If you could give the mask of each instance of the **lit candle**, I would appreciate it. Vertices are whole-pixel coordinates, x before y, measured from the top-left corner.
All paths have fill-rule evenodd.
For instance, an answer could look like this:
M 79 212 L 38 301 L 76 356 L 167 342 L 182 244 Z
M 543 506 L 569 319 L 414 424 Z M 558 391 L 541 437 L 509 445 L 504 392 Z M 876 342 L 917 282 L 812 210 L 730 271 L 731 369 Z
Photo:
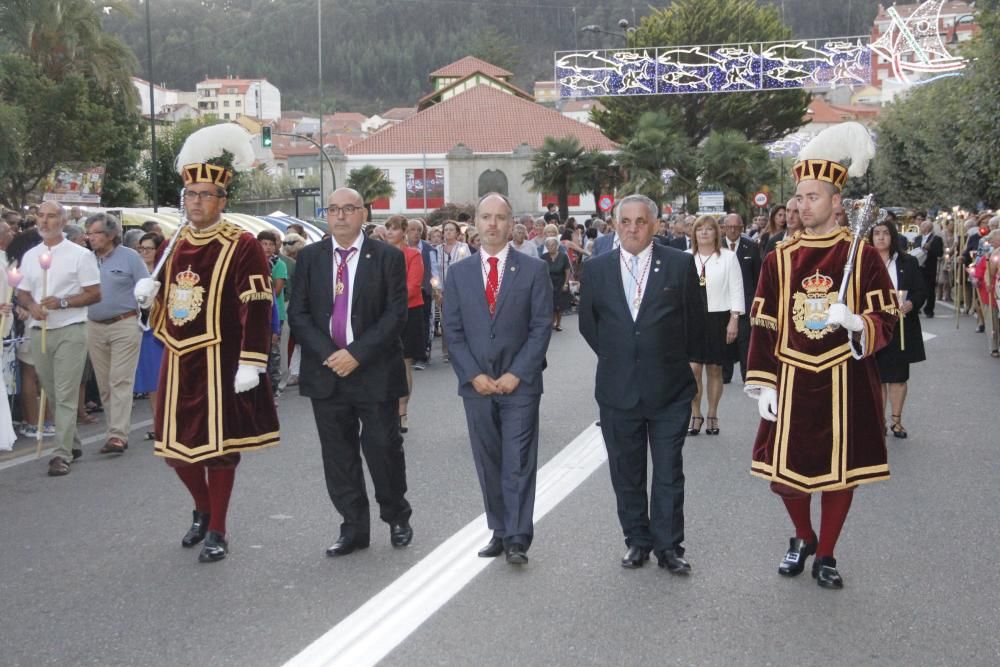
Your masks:
M 39 255 L 39 264 L 42 270 L 42 302 L 47 298 L 47 272 L 51 265 L 52 259 L 50 253 L 46 252 Z M 46 341 L 47 339 L 47 320 L 41 320 L 41 353 L 45 354 L 47 349 Z

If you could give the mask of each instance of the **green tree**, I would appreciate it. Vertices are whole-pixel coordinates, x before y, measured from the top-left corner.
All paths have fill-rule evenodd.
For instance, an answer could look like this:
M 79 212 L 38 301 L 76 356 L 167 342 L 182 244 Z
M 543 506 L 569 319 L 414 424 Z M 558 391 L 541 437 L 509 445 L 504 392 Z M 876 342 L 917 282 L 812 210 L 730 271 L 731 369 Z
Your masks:
M 549 136 L 545 138 L 541 147 L 532 158 L 531 169 L 524 174 L 523 183 L 528 185 L 533 192 L 554 193 L 557 198 L 560 218 L 565 221 L 569 216 L 569 195 L 584 192 L 590 184 L 586 180 L 583 167 L 583 160 L 585 152 L 578 139 L 574 137 L 557 138 Z
M 696 191 L 696 162 L 692 159 L 693 155 L 675 119 L 662 112 L 646 112 L 638 120 L 637 127 L 627 142 L 622 145 L 618 160 L 625 174 L 624 190 L 629 193 L 644 194 L 657 202 L 658 206 L 672 194 L 683 194 L 687 196 Z
M 9 147 L 3 153 L 20 155 L 18 160 L 6 160 L 0 176 L 0 197 L 6 204 L 21 205 L 59 162 L 105 165 L 104 203 L 115 205 L 131 202 L 135 198 L 134 171 L 142 136 L 138 129 L 137 94 L 129 79 L 135 60 L 123 42 L 101 31 L 99 9 L 90 0 L 9 0 L 0 5 L 0 44 L 5 52 L 0 58 L 0 104 L 17 123 L 15 132 L 4 135 Z M 118 7 L 113 1 L 106 6 Z
M 598 203 L 603 194 L 613 194 L 623 182 L 621 167 L 617 164 L 615 156 L 592 148 L 583 154 L 579 171 L 581 179 L 587 184 L 587 190 L 593 194 L 595 205 L 595 215 L 602 215 Z
M 698 157 L 701 187 L 706 190 L 718 190 L 724 192 L 727 211 L 740 213 L 746 220 L 751 208 L 750 200 L 754 192 L 774 177 L 773 167 L 766 149 L 748 140 L 739 131 L 727 130 L 710 134 L 700 147 Z
M 371 216 L 371 205 L 375 200 L 394 197 L 395 193 L 395 188 L 392 182 L 385 178 L 384 172 L 380 168 L 370 165 L 366 165 L 349 171 L 346 186 L 355 190 L 361 195 L 370 220 Z
M 784 91 L 618 97 L 601 99 L 606 109 L 592 112 L 592 117 L 610 138 L 624 142 L 633 133 L 641 116 L 650 111 L 661 112 L 676 120 L 690 147 L 698 146 L 712 131 L 737 130 L 752 141 L 761 143 L 776 140 L 801 126 L 810 95 L 806 91 Z M 652 9 L 651 14 L 643 19 L 630 40 L 635 47 L 698 44 L 721 44 L 754 41 L 764 42 L 782 40 L 791 36 L 791 31 L 782 23 L 777 8 L 758 6 L 754 0 L 675 0 L 667 9 Z

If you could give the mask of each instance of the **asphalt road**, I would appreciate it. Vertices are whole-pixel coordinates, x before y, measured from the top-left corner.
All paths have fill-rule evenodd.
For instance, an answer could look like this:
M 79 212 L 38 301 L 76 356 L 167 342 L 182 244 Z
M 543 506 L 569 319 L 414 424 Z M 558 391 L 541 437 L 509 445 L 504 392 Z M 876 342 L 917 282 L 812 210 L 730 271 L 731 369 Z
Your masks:
M 757 412 L 737 381 L 723 395 L 720 436 L 690 438 L 685 449 L 687 549 L 695 573 L 683 580 L 653 566 L 627 572 L 618 565 L 623 549 L 606 465 L 602 465 L 538 523 L 529 565 L 517 571 L 498 558 L 449 599 L 381 662 L 386 665 L 764 665 L 773 664 L 1000 665 L 1000 570 L 992 560 L 1000 539 L 1000 449 L 995 424 L 1000 371 L 968 318 L 956 332 L 953 319 L 924 320 L 929 361 L 914 366 L 904 420 L 911 437 L 888 442 L 893 479 L 859 489 L 836 553 L 847 587 L 838 593 L 819 589 L 808 575 L 787 581 L 775 572 L 792 530 L 778 499 L 747 471 Z M 339 519 L 326 496 L 311 406 L 292 390 L 280 400 L 281 447 L 243 457 L 228 520 L 232 555 L 222 563 L 203 565 L 178 543 L 190 520 L 190 502 L 184 488 L 135 431 L 127 455 L 104 460 L 94 440 L 67 478 L 50 479 L 25 442 L 15 452 L 22 464 L 0 460 L 0 665 L 281 665 L 346 618 L 483 512 L 452 369 L 436 360 L 427 371 L 417 373 L 406 450 L 415 539 L 410 549 L 393 549 L 374 513 L 372 548 L 338 560 L 323 555 L 336 536 Z M 569 316 L 551 344 L 542 411 L 540 465 L 550 460 L 594 420 L 593 358 Z M 149 406 L 138 403 L 135 423 L 149 419 Z M 99 437 L 98 427 L 87 427 L 83 434 Z

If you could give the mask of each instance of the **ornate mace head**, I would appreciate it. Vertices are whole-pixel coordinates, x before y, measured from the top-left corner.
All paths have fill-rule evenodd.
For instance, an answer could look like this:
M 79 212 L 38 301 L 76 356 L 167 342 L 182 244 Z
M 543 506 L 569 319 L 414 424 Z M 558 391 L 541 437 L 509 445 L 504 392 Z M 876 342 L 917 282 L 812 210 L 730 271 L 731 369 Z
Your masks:
M 887 211 L 878 207 L 873 194 L 869 194 L 861 199 L 843 199 L 842 205 L 848 220 L 848 226 L 854 236 L 860 238 L 865 238 L 873 227 L 885 221 L 888 215 Z

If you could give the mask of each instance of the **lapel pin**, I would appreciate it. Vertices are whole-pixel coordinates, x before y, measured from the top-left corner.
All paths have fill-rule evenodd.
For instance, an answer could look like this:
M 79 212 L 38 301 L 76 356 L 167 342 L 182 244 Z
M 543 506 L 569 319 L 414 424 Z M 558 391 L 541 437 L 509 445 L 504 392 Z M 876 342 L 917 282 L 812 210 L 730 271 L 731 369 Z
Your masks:
M 371 257 L 371 255 L 367 253 L 366 252 L 365 257 L 366 259 L 370 259 Z
M 655 265 L 659 265 L 661 264 L 661 260 L 657 259 L 655 263 L 657 264 Z
M 510 270 L 511 272 L 516 271 L 516 267 L 512 266 L 511 265 Z
M 654 268 L 654 272 L 657 272 L 661 269 L 657 268 Z

